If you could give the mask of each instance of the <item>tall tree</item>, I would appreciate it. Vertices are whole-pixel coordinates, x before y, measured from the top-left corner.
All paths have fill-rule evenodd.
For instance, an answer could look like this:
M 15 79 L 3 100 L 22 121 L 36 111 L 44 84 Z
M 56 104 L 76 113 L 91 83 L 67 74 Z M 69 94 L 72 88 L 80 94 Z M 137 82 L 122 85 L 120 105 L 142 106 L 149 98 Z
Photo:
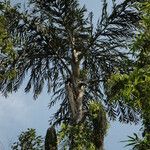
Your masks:
M 92 119 L 93 125 L 93 132 L 103 126 L 100 121 L 106 121 L 106 114 L 101 112 L 108 111 L 108 115 L 112 120 L 119 116 L 120 120 L 125 122 L 136 121 L 135 112 L 129 107 L 120 101 L 117 105 L 110 105 L 106 98 L 105 91 L 105 84 L 112 72 L 116 72 L 116 70 L 123 72 L 128 71 L 130 63 L 128 56 L 127 46 L 136 31 L 136 24 L 139 19 L 138 11 L 132 8 L 133 2 L 126 0 L 120 4 L 118 4 L 113 0 L 112 1 L 112 11 L 108 13 L 108 5 L 106 0 L 103 1 L 102 13 L 95 29 L 93 26 L 93 14 L 86 15 L 87 11 L 85 7 L 80 7 L 78 0 L 29 0 L 29 9 L 19 14 L 15 12 L 14 13 L 7 11 L 6 18 L 10 18 L 10 32 L 13 37 L 16 48 L 22 48 L 17 51 L 17 58 L 11 63 L 7 64 L 5 71 L 6 74 L 9 70 L 16 70 L 16 75 L 11 80 L 6 77 L 2 82 L 0 86 L 0 89 L 6 96 L 8 92 L 17 91 L 22 83 L 23 79 L 28 75 L 28 82 L 25 89 L 25 92 L 29 92 L 32 88 L 35 100 L 42 91 L 45 84 L 47 85 L 47 92 L 53 93 L 53 95 L 49 106 L 52 107 L 58 100 L 61 104 L 60 107 L 54 117 L 51 121 L 54 125 L 64 123 L 72 128 L 77 126 L 78 130 L 83 123 L 88 122 L 90 115 L 90 105 L 91 101 L 99 102 L 99 105 L 103 108 L 96 112 L 98 113 L 96 118 Z M 103 149 L 104 132 L 97 131 L 99 142 L 93 142 L 96 149 Z M 72 132 L 70 132 L 68 138 L 69 136 L 70 141 L 68 145 L 71 149 L 76 149 L 77 143 Z M 122 111 L 124 107 L 128 111 Z
M 143 126 L 143 139 L 140 139 L 135 133 L 135 137 L 130 137 L 130 141 L 129 145 L 134 145 L 133 149 L 138 150 L 145 150 L 150 149 L 150 87 L 149 89 L 150 83 L 150 1 L 148 0 L 144 0 L 140 2 L 137 2 L 136 6 L 141 12 L 141 19 L 139 24 L 140 29 L 137 35 L 135 40 L 133 41 L 133 45 L 131 50 L 135 59 L 134 67 L 133 71 L 129 74 L 124 74 L 116 73 L 118 74 L 112 76 L 111 83 L 110 97 L 112 101 L 117 101 L 120 99 L 124 100 L 127 104 L 139 110 L 141 118 L 142 118 Z

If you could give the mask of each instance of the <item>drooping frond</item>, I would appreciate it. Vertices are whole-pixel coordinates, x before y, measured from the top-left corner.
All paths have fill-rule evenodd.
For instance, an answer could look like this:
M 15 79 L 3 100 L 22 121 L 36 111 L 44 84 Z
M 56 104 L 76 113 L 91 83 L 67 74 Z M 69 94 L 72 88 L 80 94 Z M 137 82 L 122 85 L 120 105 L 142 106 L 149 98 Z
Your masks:
M 71 117 L 70 108 L 67 97 L 67 92 L 65 88 L 66 79 L 73 76 L 72 64 L 75 62 L 72 55 L 74 49 L 79 51 L 78 56 L 80 64 L 79 76 L 81 84 L 85 86 L 85 91 L 83 101 L 83 109 L 87 109 L 87 104 L 89 100 L 94 99 L 104 101 L 110 111 L 111 108 L 107 102 L 105 90 L 107 88 L 105 83 L 112 73 L 117 71 L 122 72 L 128 72 L 132 66 L 131 60 L 129 60 L 127 45 L 131 40 L 136 30 L 136 23 L 138 22 L 139 18 L 138 12 L 132 8 L 132 3 L 129 1 L 125 1 L 120 4 L 114 3 L 112 12 L 108 13 L 107 3 L 105 0 L 103 3 L 102 15 L 97 24 L 96 30 L 94 30 L 93 25 L 92 12 L 86 19 L 85 15 L 86 11 L 85 7 L 79 7 L 79 1 L 75 0 L 51 0 L 53 1 L 45 0 L 30 0 L 30 7 L 25 13 L 17 13 L 17 18 L 12 16 L 16 14 L 8 11 L 6 14 L 7 19 L 11 17 L 10 27 L 10 33 L 14 38 L 14 43 L 17 53 L 17 57 L 13 62 L 5 64 L 5 75 L 11 70 L 15 70 L 15 75 L 12 79 L 6 78 L 0 83 L 0 91 L 7 95 L 8 92 L 17 91 L 26 76 L 27 78 L 27 84 L 25 88 L 25 92 L 33 91 L 35 99 L 42 91 L 44 86 L 47 85 L 47 92 L 50 92 L 54 94 L 52 98 L 50 106 L 54 105 L 58 100 L 60 103 L 60 108 L 55 115 L 55 119 L 60 121 L 67 120 Z M 130 111 L 123 112 L 120 108 L 127 109 L 119 103 L 118 104 L 117 108 L 118 112 L 118 116 L 124 115 Z M 129 120 L 133 121 L 135 120 L 128 117 Z M 127 110 L 133 111 L 130 108 Z M 111 117 L 114 115 L 108 115 Z M 121 120 L 124 121 L 123 117 Z

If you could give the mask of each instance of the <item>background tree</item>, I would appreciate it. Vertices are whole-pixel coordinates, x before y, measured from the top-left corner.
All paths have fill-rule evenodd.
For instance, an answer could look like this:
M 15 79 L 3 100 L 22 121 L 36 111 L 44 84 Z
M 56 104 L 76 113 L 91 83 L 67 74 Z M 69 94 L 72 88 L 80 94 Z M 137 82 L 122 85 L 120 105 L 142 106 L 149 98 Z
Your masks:
M 11 34 L 9 32 L 10 24 L 7 17 L 7 12 L 11 13 L 15 13 L 16 16 L 17 14 L 17 10 L 16 12 L 17 7 L 10 7 L 10 3 L 9 2 L 5 3 L 0 2 L 0 81 L 4 78 L 5 75 L 6 77 L 6 78 L 10 79 L 14 77 L 15 75 L 15 70 L 11 70 L 11 68 L 4 76 L 4 70 L 6 65 L 11 64 L 13 60 L 17 57 L 17 53 L 15 52 L 13 42 L 13 38 L 11 38 Z M 1 61 L 3 59 L 5 59 L 5 61 Z
M 36 133 L 35 129 L 27 129 L 27 131 L 21 133 L 18 138 L 18 141 L 14 143 L 11 147 L 12 150 L 19 150 L 17 149 L 26 150 L 43 150 L 43 138 L 41 136 L 37 136 Z
M 150 2 L 146 0 L 139 3 L 137 3 L 136 7 L 138 7 L 141 12 L 140 31 L 137 36 L 133 44 L 132 49 L 133 55 L 135 58 L 135 62 L 134 69 L 129 75 L 125 74 L 119 74 L 119 73 L 112 76 L 111 83 L 110 97 L 112 101 L 117 101 L 121 99 L 131 106 L 139 110 L 142 119 L 143 125 L 143 135 L 142 133 L 143 138 L 142 139 L 137 136 L 137 134 L 134 135 L 134 137 L 129 137 L 129 144 L 127 145 L 134 145 L 133 149 L 138 150 L 145 150 L 150 149 L 150 87 L 149 89 L 150 83 Z
M 11 80 L 6 77 L 3 80 L 0 86 L 0 90 L 6 95 L 10 92 L 18 90 L 24 78 L 28 76 L 28 82 L 25 88 L 25 92 L 29 92 L 32 88 L 35 100 L 42 91 L 45 84 L 47 85 L 47 93 L 53 93 L 53 95 L 49 106 L 52 107 L 58 100 L 61 104 L 60 107 L 54 116 L 54 119 L 50 121 L 54 125 L 58 125 L 64 123 L 67 127 L 70 126 L 72 128 L 77 126 L 79 130 L 86 125 L 90 117 L 90 113 L 89 110 L 91 101 L 99 102 L 102 109 L 96 113 L 97 118 L 93 118 L 93 123 L 92 130 L 98 129 L 102 127 L 98 120 L 103 120 L 105 125 L 106 118 L 104 110 L 108 112 L 108 116 L 112 119 L 119 117 L 119 120 L 125 122 L 136 122 L 135 111 L 121 101 L 113 105 L 107 101 L 105 93 L 105 84 L 110 75 L 117 70 L 121 72 L 129 71 L 130 62 L 128 56 L 127 46 L 134 34 L 136 29 L 136 24 L 139 19 L 138 12 L 134 9 L 132 7 L 133 2 L 127 0 L 119 4 L 112 0 L 112 11 L 108 14 L 108 5 L 106 0 L 103 1 L 103 5 L 101 18 L 97 23 L 96 30 L 93 26 L 93 13 L 86 15 L 87 11 L 85 7 L 79 7 L 79 0 L 39 0 L 29 0 L 29 9 L 22 13 L 10 12 L 8 10 L 5 17 L 10 18 L 10 23 L 9 31 L 14 39 L 14 43 L 17 50 L 17 57 L 10 63 L 5 66 L 5 75 L 10 70 L 16 70 L 16 74 Z M 68 136 L 69 140 L 68 146 L 72 149 L 76 149 L 78 143 L 74 140 L 74 136 L 78 136 L 79 131 L 72 134 L 73 130 L 70 131 Z M 98 134 L 99 143 L 93 143 L 96 149 L 102 149 L 105 130 Z M 124 108 L 128 111 L 123 111 Z

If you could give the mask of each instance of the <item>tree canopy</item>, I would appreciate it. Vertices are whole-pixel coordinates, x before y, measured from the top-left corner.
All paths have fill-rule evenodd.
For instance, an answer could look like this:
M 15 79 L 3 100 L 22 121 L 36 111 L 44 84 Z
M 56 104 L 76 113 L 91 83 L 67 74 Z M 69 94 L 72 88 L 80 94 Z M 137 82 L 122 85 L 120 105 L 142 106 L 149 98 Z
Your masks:
M 18 138 L 18 141 L 14 143 L 13 144 L 11 147 L 12 150 L 20 150 L 18 149 L 25 150 L 43 150 L 43 140 L 41 136 L 37 136 L 36 133 L 35 129 L 27 129 L 27 131 L 21 133 Z
M 110 102 L 106 91 L 107 87 L 107 81 L 113 73 L 120 72 L 118 73 L 130 72 L 133 68 L 133 60 L 131 60 L 127 46 L 131 41 L 136 32 L 137 24 L 140 18 L 139 13 L 133 6 L 135 2 L 133 1 L 126 0 L 119 4 L 114 0 L 112 0 L 112 10 L 108 12 L 108 2 L 105 0 L 102 3 L 102 12 L 100 18 L 97 22 L 96 28 L 93 27 L 93 14 L 92 12 L 88 14 L 85 6 L 80 7 L 78 0 L 30 0 L 28 9 L 22 12 L 16 9 L 10 9 L 13 11 L 5 11 L 5 16 L 8 20 L 9 27 L 8 29 L 9 33 L 13 39 L 13 43 L 15 48 L 16 56 L 13 60 L 8 63 L 4 59 L 5 67 L 3 74 L 7 74 L 10 70 L 15 71 L 15 75 L 11 78 L 5 76 L 0 83 L 0 91 L 5 95 L 10 92 L 16 91 L 19 89 L 25 78 L 27 79 L 27 84 L 25 88 L 25 92 L 32 90 L 35 99 L 40 95 L 44 87 L 46 87 L 48 93 L 52 93 L 53 95 L 49 105 L 50 108 L 58 102 L 60 103 L 60 107 L 50 122 L 54 125 L 66 124 L 64 126 L 76 127 L 81 130 L 82 127 L 91 127 L 93 136 L 98 139 L 93 142 L 94 146 L 102 149 L 104 137 L 107 128 L 103 128 L 107 122 L 106 111 L 110 119 L 115 119 L 119 117 L 119 120 L 123 122 L 137 122 L 136 109 L 127 104 L 121 100 L 114 103 Z M 72 129 L 68 136 L 70 143 L 67 145 L 72 149 L 76 148 L 75 133 L 73 136 Z M 91 102 L 96 108 L 91 110 L 92 107 Z M 99 130 L 100 128 L 105 130 Z
M 141 13 L 140 29 L 131 49 L 135 58 L 135 64 L 133 70 L 130 74 L 122 74 L 118 73 L 112 76 L 111 80 L 110 81 L 111 88 L 110 93 L 110 97 L 112 101 L 117 101 L 121 99 L 131 106 L 139 110 L 142 119 L 143 125 L 143 139 L 140 139 L 137 135 L 136 133 L 134 137 L 130 137 L 130 141 L 129 139 L 131 146 L 133 143 L 135 150 L 145 150 L 150 148 L 150 94 L 150 87 L 149 89 L 150 81 L 150 60 L 149 62 L 150 54 L 150 6 L 150 2 L 146 0 L 141 2 L 137 3 L 137 6 Z

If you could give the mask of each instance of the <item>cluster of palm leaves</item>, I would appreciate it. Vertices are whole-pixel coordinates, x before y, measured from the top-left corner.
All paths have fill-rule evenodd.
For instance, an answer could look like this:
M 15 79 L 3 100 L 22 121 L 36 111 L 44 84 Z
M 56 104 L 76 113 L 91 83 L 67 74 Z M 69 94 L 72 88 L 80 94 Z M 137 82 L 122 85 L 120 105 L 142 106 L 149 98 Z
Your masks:
M 71 96 L 68 96 L 69 91 L 66 87 L 67 83 L 71 87 L 72 99 L 75 102 L 79 94 L 84 94 L 80 101 L 81 112 L 82 114 L 79 123 L 88 123 L 91 115 L 90 110 L 90 105 L 92 101 L 94 101 L 103 108 L 97 118 L 92 117 L 92 128 L 95 133 L 99 133 L 101 125 L 100 125 L 104 118 L 106 123 L 106 114 L 102 116 L 103 112 L 107 112 L 109 118 L 113 120 L 119 117 L 119 121 L 127 123 L 130 122 L 138 123 L 138 112 L 136 109 L 132 108 L 123 101 L 121 99 L 115 102 L 109 101 L 109 95 L 107 95 L 107 82 L 112 73 L 120 72 L 118 73 L 129 73 L 133 68 L 134 61 L 130 58 L 130 54 L 127 47 L 130 43 L 136 32 L 137 24 L 139 20 L 139 13 L 133 6 L 135 2 L 133 1 L 126 0 L 119 4 L 114 0 L 112 0 L 112 10 L 108 12 L 108 4 L 106 0 L 103 0 L 102 5 L 102 12 L 95 28 L 93 24 L 93 13 L 87 14 L 87 11 L 85 7 L 80 7 L 78 0 L 30 0 L 28 10 L 21 12 L 16 8 L 18 7 L 6 9 L 3 16 L 7 18 L 8 28 L 8 33 L 13 40 L 16 55 L 10 62 L 8 58 L 3 60 L 5 67 L 3 74 L 14 73 L 10 79 L 7 75 L 0 83 L 0 91 L 5 95 L 10 92 L 17 91 L 20 87 L 26 77 L 27 83 L 25 88 L 25 92 L 33 91 L 33 95 L 35 99 L 40 95 L 46 85 L 47 92 L 53 94 L 49 105 L 50 108 L 59 102 L 60 106 L 58 110 L 50 121 L 54 125 L 59 125 L 63 123 L 70 125 L 74 125 L 73 111 L 79 105 L 71 103 Z M 84 86 L 84 91 L 81 90 Z M 97 136 L 104 136 L 101 134 Z

